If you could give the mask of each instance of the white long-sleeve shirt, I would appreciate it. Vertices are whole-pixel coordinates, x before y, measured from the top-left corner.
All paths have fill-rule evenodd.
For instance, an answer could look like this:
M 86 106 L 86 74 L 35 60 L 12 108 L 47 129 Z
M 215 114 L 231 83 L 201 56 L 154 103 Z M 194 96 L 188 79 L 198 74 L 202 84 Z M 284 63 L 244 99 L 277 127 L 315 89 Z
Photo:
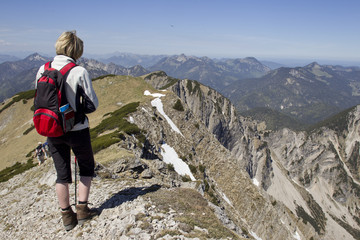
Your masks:
M 92 102 L 96 109 L 99 104 L 98 99 L 92 86 L 92 82 L 86 69 L 80 66 L 77 66 L 71 69 L 67 77 L 65 85 L 65 89 L 66 97 L 71 107 L 76 111 L 76 92 L 79 86 L 82 88 L 87 96 Z M 75 62 L 72 58 L 62 55 L 56 55 L 51 63 L 51 67 L 59 70 L 63 67 L 70 62 Z M 76 131 L 84 129 L 89 127 L 88 119 L 86 118 L 84 123 L 77 123 L 71 131 Z M 39 68 L 36 76 L 35 87 L 37 86 L 37 82 L 40 77 L 44 71 L 44 65 Z

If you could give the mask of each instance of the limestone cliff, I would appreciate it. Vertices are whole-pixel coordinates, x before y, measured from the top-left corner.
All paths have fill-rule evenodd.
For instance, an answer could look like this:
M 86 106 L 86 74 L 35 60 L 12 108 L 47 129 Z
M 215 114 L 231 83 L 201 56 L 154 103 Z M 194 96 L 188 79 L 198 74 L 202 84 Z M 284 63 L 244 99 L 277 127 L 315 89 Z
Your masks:
M 13 238 L 122 239 L 280 239 L 359 239 L 359 134 L 357 125 L 360 110 L 356 109 L 348 115 L 346 127 L 342 131 L 325 128 L 309 133 L 284 130 L 272 133 L 264 132 L 262 124 L 237 114 L 231 102 L 216 91 L 195 81 L 172 79 L 161 71 L 138 78 L 127 76 L 110 76 L 98 79 L 93 84 L 100 101 L 99 109 L 89 116 L 91 125 L 97 166 L 90 201 L 102 214 L 82 227 L 77 227 L 69 233 L 64 231 L 61 224 L 54 191 L 54 181 L 55 173 L 51 161 L 18 175 L 6 182 L 0 183 L 1 207 L 0 222 L 0 236 Z M 7 157 L 6 163 L 16 159 L 21 162 L 27 161 L 23 153 L 34 151 L 31 142 L 43 141 L 31 127 L 31 102 L 19 101 L 0 113 L 0 133 L 1 139 L 0 154 Z M 10 148 L 25 142 L 22 149 Z
M 241 169 L 246 170 L 255 185 L 261 186 L 266 195 L 274 198 L 273 202 L 282 203 L 293 213 L 317 233 L 320 239 L 337 239 L 345 237 L 347 239 L 360 239 L 359 216 L 359 132 L 358 128 L 359 116 L 359 107 L 349 113 L 340 113 L 341 121 L 333 120 L 341 126 L 330 129 L 334 124 L 316 130 L 311 133 L 301 132 L 297 133 L 287 129 L 272 133 L 262 131 L 261 124 L 252 121 L 236 114 L 233 106 L 228 100 L 212 89 L 190 80 L 181 80 L 172 86 L 172 91 L 176 93 L 208 130 L 213 133 L 219 142 L 230 151 L 235 165 Z

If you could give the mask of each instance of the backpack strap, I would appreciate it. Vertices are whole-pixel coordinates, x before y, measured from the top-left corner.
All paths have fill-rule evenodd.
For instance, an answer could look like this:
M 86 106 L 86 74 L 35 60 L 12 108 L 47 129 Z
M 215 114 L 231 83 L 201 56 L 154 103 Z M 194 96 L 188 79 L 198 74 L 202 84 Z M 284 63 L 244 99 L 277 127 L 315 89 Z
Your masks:
M 75 67 L 77 65 L 73 62 L 69 62 L 71 63 L 66 64 L 64 67 L 59 70 L 60 72 L 64 77 L 65 80 L 67 76 L 67 75 L 71 69 Z
M 76 66 L 78 66 L 73 62 L 71 62 L 67 64 L 66 65 L 58 71 L 64 76 L 73 68 Z M 52 61 L 45 63 L 44 67 L 44 71 L 47 70 L 48 70 L 52 67 L 51 66 Z
M 47 70 L 49 70 L 51 67 L 51 61 L 46 63 L 45 63 L 44 67 L 44 71 Z

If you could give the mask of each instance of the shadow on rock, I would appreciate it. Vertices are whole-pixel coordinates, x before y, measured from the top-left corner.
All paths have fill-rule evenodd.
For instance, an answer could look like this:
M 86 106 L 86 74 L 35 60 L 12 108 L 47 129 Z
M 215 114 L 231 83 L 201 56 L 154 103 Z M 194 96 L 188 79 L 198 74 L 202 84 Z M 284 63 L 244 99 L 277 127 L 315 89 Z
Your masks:
M 98 209 L 101 212 L 105 209 L 113 208 L 118 206 L 126 202 L 131 201 L 135 199 L 139 196 L 144 195 L 150 192 L 154 192 L 160 189 L 161 187 L 160 185 L 156 184 L 153 185 L 148 187 L 133 187 L 120 191 L 104 202 Z

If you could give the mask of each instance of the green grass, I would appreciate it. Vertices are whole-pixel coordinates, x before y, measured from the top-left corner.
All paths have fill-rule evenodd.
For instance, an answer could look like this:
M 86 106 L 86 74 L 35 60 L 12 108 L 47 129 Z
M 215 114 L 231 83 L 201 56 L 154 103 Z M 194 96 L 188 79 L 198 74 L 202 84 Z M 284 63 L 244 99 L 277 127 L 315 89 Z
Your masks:
M 265 121 L 268 130 L 278 130 L 284 127 L 286 127 L 295 130 L 299 130 L 304 129 L 305 125 L 289 115 L 283 113 L 269 108 L 263 107 L 258 107 L 239 113 L 244 116 L 250 117 L 259 121 Z
M 34 164 L 32 158 L 27 159 L 27 163 L 22 163 L 16 162 L 13 166 L 9 167 L 6 168 L 1 171 L 0 172 L 0 182 L 4 182 L 7 181 L 16 175 L 22 173 L 31 168 L 37 165 L 38 164 Z
M 360 239 L 360 231 L 357 229 L 353 227 L 344 221 L 331 214 L 330 215 L 332 219 L 333 219 L 340 225 L 345 229 L 346 229 L 348 233 L 349 233 L 356 239 Z
M 178 111 L 184 111 L 184 108 L 180 100 L 181 99 L 178 99 L 173 107 L 173 109 L 177 110 Z
M 94 154 L 104 149 L 105 149 L 115 143 L 119 142 L 124 139 L 124 135 L 117 133 L 119 132 L 115 132 L 113 133 L 112 133 L 100 136 L 92 140 L 92 146 L 93 152 Z
M 186 175 L 182 175 L 181 177 L 183 182 L 191 182 L 191 180 L 190 176 Z
M 34 129 L 35 129 L 35 126 L 32 124 L 30 127 L 23 132 L 23 135 L 26 135 Z
M 35 89 L 34 89 L 26 91 L 22 92 L 21 92 L 15 95 L 10 102 L 5 105 L 1 110 L 0 108 L 0 113 L 11 106 L 13 104 L 22 100 L 26 102 L 29 98 L 30 99 L 34 98 L 35 94 Z
M 159 89 L 162 90 L 163 90 L 168 88 L 173 85 L 179 81 L 179 79 L 170 77 L 168 77 L 168 83 L 164 86 Z
M 118 131 L 122 131 L 130 134 L 139 133 L 140 129 L 134 124 L 128 122 L 125 118 L 127 115 L 131 113 L 136 111 L 138 106 L 139 106 L 139 102 L 134 102 L 128 104 L 117 110 L 111 113 L 109 117 L 105 118 L 99 125 L 94 128 L 92 128 L 90 132 L 91 136 L 92 139 L 96 138 L 98 135 L 108 130 L 111 130 L 118 129 Z
M 308 208 L 310 209 L 311 215 L 308 214 L 301 206 L 297 205 L 296 212 L 297 216 L 300 217 L 305 224 L 308 223 L 313 226 L 314 230 L 320 235 L 324 233 L 326 228 L 326 222 L 327 220 L 325 214 L 322 209 L 310 195 L 309 198 L 306 200 Z
M 203 175 L 205 173 L 206 167 L 204 165 L 200 164 L 199 166 L 199 170 Z
M 194 165 L 190 164 L 189 163 L 189 167 L 190 171 L 194 174 L 197 174 L 197 169 Z
M 348 122 L 348 118 L 351 112 L 353 112 L 355 110 L 356 106 L 345 110 L 329 118 L 314 125 L 307 129 L 307 132 L 311 132 L 318 129 L 322 127 L 326 127 L 331 129 L 337 132 L 337 133 L 341 133 L 348 130 L 347 128 Z
M 111 74 L 106 74 L 108 75 L 103 75 L 92 79 L 92 81 L 95 81 L 103 79 L 107 77 L 113 77 L 117 75 Z
M 170 171 L 175 171 L 174 165 L 170 163 L 168 164 L 167 165 L 167 169 Z
M 149 81 L 153 78 L 154 80 L 156 77 L 163 78 L 165 77 L 166 79 L 167 80 L 165 85 L 159 88 L 160 90 L 164 90 L 170 87 L 179 81 L 179 79 L 168 76 L 167 75 L 165 72 L 161 71 L 156 71 L 158 72 L 153 72 L 147 75 L 144 79 L 145 81 Z
M 90 129 L 90 135 L 92 140 L 92 144 L 93 152 L 96 153 L 120 141 L 125 139 L 123 133 L 130 135 L 134 135 L 138 139 L 139 143 L 145 143 L 145 137 L 142 130 L 136 125 L 127 121 L 125 118 L 131 113 L 136 111 L 138 106 L 139 106 L 139 102 L 134 102 L 128 104 L 117 110 L 105 115 L 107 116 L 99 125 L 94 128 Z M 100 135 L 107 131 L 111 131 L 111 133 Z
M 200 83 L 198 81 L 192 80 L 188 80 L 187 83 L 187 88 L 191 95 L 192 95 L 196 93 L 200 96 L 201 99 L 202 94 L 200 86 Z M 193 85 L 194 83 L 194 87 Z

